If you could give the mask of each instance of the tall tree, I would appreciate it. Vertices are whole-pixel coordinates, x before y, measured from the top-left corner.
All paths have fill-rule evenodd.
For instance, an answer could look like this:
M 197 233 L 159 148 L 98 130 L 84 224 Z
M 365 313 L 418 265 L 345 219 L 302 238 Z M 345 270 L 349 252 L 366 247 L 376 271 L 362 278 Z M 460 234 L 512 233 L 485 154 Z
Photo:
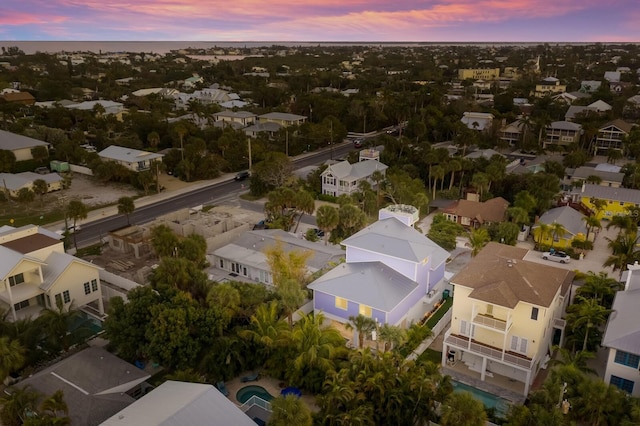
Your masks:
M 74 232 L 73 231 L 74 241 L 74 246 L 77 251 L 77 236 L 76 238 L 77 230 L 77 224 L 79 220 L 87 219 L 88 213 L 88 209 L 85 204 L 78 200 L 71 200 L 67 206 L 65 214 L 67 218 L 69 218 L 72 220 Z
M 584 337 L 582 350 L 586 352 L 588 342 L 589 334 L 592 329 L 595 329 L 606 322 L 608 316 L 611 311 L 600 305 L 596 299 L 585 299 L 580 297 L 577 303 L 571 306 L 570 312 L 567 315 L 567 321 L 570 325 L 573 331 L 582 330 L 584 331 Z
M 339 220 L 338 210 L 334 207 L 329 205 L 321 205 L 316 211 L 316 221 L 318 228 L 324 232 L 324 237 L 323 237 L 325 245 L 327 245 L 329 234 L 332 231 L 338 226 Z
M 46 195 L 48 191 L 48 186 L 46 182 L 42 179 L 35 179 L 37 180 L 33 181 L 32 189 L 35 194 L 39 195 L 41 203 L 42 204 L 44 200 L 44 195 Z
M 442 408 L 440 422 L 441 426 L 483 426 L 487 421 L 487 416 L 483 404 L 467 392 L 461 392 L 459 393 L 451 393 L 443 403 Z
M 13 340 L 8 337 L 10 336 L 2 336 L 0 339 L 0 381 L 3 380 L 10 373 L 17 370 L 22 367 L 25 361 L 25 350 L 18 340 Z
M 134 212 L 135 208 L 134 201 L 132 197 L 125 197 L 119 197 L 117 206 L 119 214 L 124 214 L 127 219 L 127 224 L 130 225 L 130 215 Z
M 365 336 L 370 334 L 377 329 L 377 325 L 376 321 L 372 318 L 360 314 L 356 316 L 350 316 L 349 321 L 346 325 L 346 328 L 354 330 L 358 333 L 358 348 L 361 349 L 363 348 Z
M 486 228 L 481 228 L 472 230 L 469 236 L 469 243 L 471 246 L 472 251 L 471 255 L 475 257 L 490 240 L 490 235 Z
M 313 423 L 311 413 L 309 409 L 304 402 L 294 395 L 287 395 L 285 396 L 279 396 L 271 401 L 271 409 L 272 413 L 269 421 L 269 425 L 278 426 L 288 426 L 292 425 L 301 426 L 311 426 Z

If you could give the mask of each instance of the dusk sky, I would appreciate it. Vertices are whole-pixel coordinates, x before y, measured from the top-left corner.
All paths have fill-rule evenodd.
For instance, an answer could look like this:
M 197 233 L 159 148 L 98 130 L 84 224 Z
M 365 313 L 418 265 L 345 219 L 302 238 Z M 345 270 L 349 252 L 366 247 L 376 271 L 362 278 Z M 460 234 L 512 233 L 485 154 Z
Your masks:
M 28 40 L 201 41 L 415 41 L 433 42 L 454 41 L 495 41 L 640 42 L 640 1 L 636 0 L 300 0 L 296 1 L 274 0 L 3 0 L 0 4 L 0 40 Z

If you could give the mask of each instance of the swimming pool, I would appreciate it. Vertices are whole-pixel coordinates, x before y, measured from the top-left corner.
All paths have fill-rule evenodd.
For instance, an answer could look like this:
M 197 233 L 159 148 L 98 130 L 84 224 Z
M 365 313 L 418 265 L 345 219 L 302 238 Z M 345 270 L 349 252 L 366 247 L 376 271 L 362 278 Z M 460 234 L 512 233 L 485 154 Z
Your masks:
M 243 404 L 249 400 L 252 396 L 256 396 L 268 402 L 274 399 L 274 398 L 267 390 L 260 386 L 250 385 L 251 386 L 246 386 L 238 390 L 236 394 L 236 398 L 240 404 Z
M 495 413 L 497 417 L 505 418 L 511 404 L 506 400 L 497 396 L 476 388 L 454 380 L 451 381 L 454 388 L 454 392 L 468 392 L 477 400 L 483 403 L 484 406 L 489 409 L 495 409 Z

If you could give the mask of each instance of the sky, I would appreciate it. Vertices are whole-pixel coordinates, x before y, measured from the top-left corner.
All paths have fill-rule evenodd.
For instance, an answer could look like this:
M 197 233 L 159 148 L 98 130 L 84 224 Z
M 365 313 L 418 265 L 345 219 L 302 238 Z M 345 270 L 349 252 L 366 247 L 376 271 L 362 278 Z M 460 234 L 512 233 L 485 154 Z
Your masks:
M 47 40 L 136 41 L 279 41 L 482 42 L 518 41 L 523 42 L 640 42 L 640 1 L 635 0 L 293 0 L 1 0 L 0 5 L 0 40 L 33 41 Z

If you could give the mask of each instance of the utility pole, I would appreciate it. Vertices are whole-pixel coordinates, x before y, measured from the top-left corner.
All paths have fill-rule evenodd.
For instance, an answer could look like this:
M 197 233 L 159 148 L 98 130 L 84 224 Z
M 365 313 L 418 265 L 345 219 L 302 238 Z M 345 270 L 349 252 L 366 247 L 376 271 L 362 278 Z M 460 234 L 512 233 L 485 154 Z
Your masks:
M 251 144 L 251 139 L 250 137 L 246 140 L 248 140 L 248 147 L 249 171 L 251 171 L 252 167 L 252 161 Z
M 330 143 L 329 141 L 330 147 L 330 159 L 333 160 L 333 122 L 331 119 L 330 124 Z

